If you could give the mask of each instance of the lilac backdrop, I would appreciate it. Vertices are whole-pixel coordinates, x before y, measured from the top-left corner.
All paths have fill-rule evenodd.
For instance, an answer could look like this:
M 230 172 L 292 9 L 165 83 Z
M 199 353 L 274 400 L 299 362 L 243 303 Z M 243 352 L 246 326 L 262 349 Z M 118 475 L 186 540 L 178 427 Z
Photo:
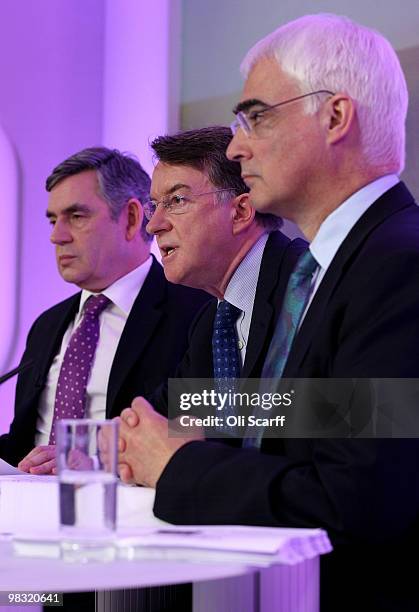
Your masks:
M 31 323 L 42 310 L 71 293 L 71 288 L 65 285 L 57 275 L 52 248 L 49 242 L 49 229 L 44 214 L 46 203 L 44 181 L 53 165 L 78 148 L 100 142 L 102 118 L 101 101 L 103 74 L 102 61 L 103 33 L 103 2 L 99 0 L 75 0 L 71 2 L 12 0 L 2 0 L 0 8 L 0 76 L 3 87 L 3 94 L 0 99 L 0 120 L 16 151 L 20 172 L 20 185 L 18 248 L 20 257 L 18 273 L 18 306 L 16 312 L 19 332 L 15 336 L 14 354 L 8 364 L 1 364 L 2 370 L 20 359 L 26 333 Z M 0 388 L 0 424 L 3 431 L 7 426 L 12 413 L 13 381 Z
M 109 80 L 112 72 L 106 64 L 107 58 L 115 53 L 114 22 L 116 36 L 134 38 L 138 53 L 154 60 L 156 55 L 173 59 L 166 46 L 153 44 L 153 49 L 145 49 L 136 31 L 140 25 L 147 28 L 147 19 L 152 19 L 156 39 L 164 38 L 170 28 L 169 0 L 159 0 L 164 15 L 161 21 L 154 7 L 148 16 L 148 3 L 129 0 L 117 4 L 120 11 L 128 11 L 131 17 L 128 21 L 129 31 L 117 27 L 112 2 L 101 0 L 2 0 L 0 4 L 0 76 L 2 87 L 0 102 L 0 122 L 16 153 L 19 170 L 17 212 L 19 219 L 17 242 L 17 306 L 15 310 L 15 320 L 17 331 L 14 335 L 13 354 L 0 364 L 0 373 L 19 362 L 24 346 L 25 338 L 32 322 L 43 310 L 74 292 L 74 288 L 64 283 L 57 273 L 45 213 L 47 199 L 44 187 L 45 179 L 55 164 L 81 148 L 98 144 L 126 148 L 129 142 L 118 143 L 118 134 L 128 134 L 130 122 L 135 124 L 141 101 L 138 71 L 133 67 L 138 58 L 130 54 L 130 62 L 123 62 L 118 69 L 127 70 L 135 87 L 136 104 L 127 111 L 122 107 L 123 120 L 114 130 L 111 123 L 118 118 L 118 105 L 130 92 L 130 79 L 122 79 L 116 88 Z M 13 411 L 14 380 L 0 387 L 0 431 L 7 430 Z M 153 120 L 153 130 L 165 131 L 168 125 L 167 103 L 163 101 L 154 111 L 159 120 Z M 168 76 L 165 62 L 159 61 L 159 74 L 166 83 Z M 6 262 L 0 261 L 0 283 L 8 269 Z M 0 309 L 0 317 L 7 318 L 7 305 Z M 11 231 L 4 223 L 0 228 L 0 241 L 2 232 Z M 113 53 L 106 53 L 105 38 Z M 139 132 L 135 128 L 132 132 L 132 143 Z M 14 297 L 9 295 L 2 299 L 3 304 Z M 14 207 L 17 202 L 11 201 L 3 204 Z M 157 32 L 156 23 L 165 31 Z M 6 346 L 7 338 L 3 337 L 0 341 Z M 104 108 L 109 118 L 104 120 Z

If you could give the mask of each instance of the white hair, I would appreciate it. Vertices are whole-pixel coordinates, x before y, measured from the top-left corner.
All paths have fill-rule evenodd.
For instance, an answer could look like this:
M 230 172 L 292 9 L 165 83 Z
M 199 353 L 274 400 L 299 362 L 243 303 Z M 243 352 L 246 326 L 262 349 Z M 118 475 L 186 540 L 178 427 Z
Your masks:
M 356 23 L 346 17 L 329 14 L 306 15 L 282 26 L 254 45 L 246 55 L 240 68 L 246 78 L 253 66 L 264 57 L 274 57 L 283 71 L 297 82 L 302 94 L 322 89 L 348 94 L 355 101 L 362 141 L 362 148 L 366 162 L 374 167 L 386 166 L 398 173 L 404 169 L 405 149 L 405 123 L 408 101 L 407 85 L 397 55 L 387 40 L 379 33 Z M 313 114 L 318 110 L 321 100 L 317 95 L 306 99 L 306 113 Z

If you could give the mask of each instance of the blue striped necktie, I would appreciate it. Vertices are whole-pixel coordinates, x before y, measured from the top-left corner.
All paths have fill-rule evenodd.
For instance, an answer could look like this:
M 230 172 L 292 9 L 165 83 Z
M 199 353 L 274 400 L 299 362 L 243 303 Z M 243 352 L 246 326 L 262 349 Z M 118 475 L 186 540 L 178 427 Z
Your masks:
M 242 311 L 225 300 L 219 303 L 214 321 L 212 341 L 214 380 L 214 385 L 216 393 L 228 393 L 230 390 L 234 392 L 237 384 L 236 379 L 240 377 L 241 365 L 236 328 L 236 322 L 239 316 Z M 230 414 L 234 414 L 234 408 L 227 404 L 221 416 L 225 419 Z M 227 433 L 234 434 L 234 428 L 226 426 L 219 428 Z

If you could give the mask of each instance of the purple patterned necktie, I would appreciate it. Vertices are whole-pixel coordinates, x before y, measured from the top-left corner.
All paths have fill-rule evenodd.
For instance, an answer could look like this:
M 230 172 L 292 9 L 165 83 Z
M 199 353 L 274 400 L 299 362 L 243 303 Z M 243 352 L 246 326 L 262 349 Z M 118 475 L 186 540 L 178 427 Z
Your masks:
M 99 337 L 99 316 L 111 301 L 105 296 L 100 294 L 89 297 L 84 306 L 82 321 L 73 333 L 71 337 L 62 362 L 58 380 L 55 399 L 53 420 L 48 444 L 55 444 L 55 421 L 65 418 L 77 419 L 85 417 L 86 389 Z

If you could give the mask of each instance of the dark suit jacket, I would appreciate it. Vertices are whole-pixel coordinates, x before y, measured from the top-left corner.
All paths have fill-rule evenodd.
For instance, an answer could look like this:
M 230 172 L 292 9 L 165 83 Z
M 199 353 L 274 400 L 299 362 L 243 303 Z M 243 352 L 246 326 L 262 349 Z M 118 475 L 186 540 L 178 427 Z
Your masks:
M 326 528 L 335 547 L 334 553 L 322 557 L 322 610 L 337 612 L 353 610 L 408 612 L 419 609 L 417 581 L 413 574 L 416 564 L 407 562 L 408 554 L 417 550 L 419 505 L 419 443 L 413 439 L 349 440 L 318 439 L 270 440 L 264 439 L 261 452 L 231 448 L 223 444 L 192 442 L 179 449 L 165 469 L 157 485 L 155 512 L 161 519 L 183 523 L 223 523 Z M 357 222 L 339 249 L 317 292 L 291 350 L 283 377 L 394 377 L 419 377 L 419 210 L 405 186 L 400 183 L 381 196 Z
M 119 342 L 109 377 L 106 407 L 106 418 L 111 418 L 120 414 L 123 408 L 128 407 L 134 397 L 140 395 L 147 397 L 169 376 L 173 374 L 186 349 L 188 329 L 197 312 L 210 298 L 206 293 L 170 283 L 165 278 L 162 268 L 153 257 L 152 266 L 131 310 Z M 0 455 L 14 465 L 34 447 L 38 404 L 53 359 L 59 350 L 64 333 L 77 312 L 81 293 L 77 293 L 43 313 L 34 323 L 29 333 L 25 352 L 21 361 L 33 360 L 33 366 L 19 376 L 16 389 L 15 414 L 9 433 L 0 438 Z
M 283 297 L 287 284 L 289 276 L 299 256 L 308 245 L 300 238 L 292 241 L 278 231 L 270 234 L 264 250 L 258 281 L 250 328 L 245 360 L 242 373 L 243 378 L 254 378 L 260 376 L 264 360 L 281 307 Z M 218 301 L 213 300 L 204 307 L 194 321 L 190 329 L 188 349 L 175 374 L 175 378 L 213 378 L 212 340 L 213 326 Z M 163 414 L 167 413 L 168 407 L 167 386 L 158 390 L 153 399 L 153 404 L 157 410 Z

